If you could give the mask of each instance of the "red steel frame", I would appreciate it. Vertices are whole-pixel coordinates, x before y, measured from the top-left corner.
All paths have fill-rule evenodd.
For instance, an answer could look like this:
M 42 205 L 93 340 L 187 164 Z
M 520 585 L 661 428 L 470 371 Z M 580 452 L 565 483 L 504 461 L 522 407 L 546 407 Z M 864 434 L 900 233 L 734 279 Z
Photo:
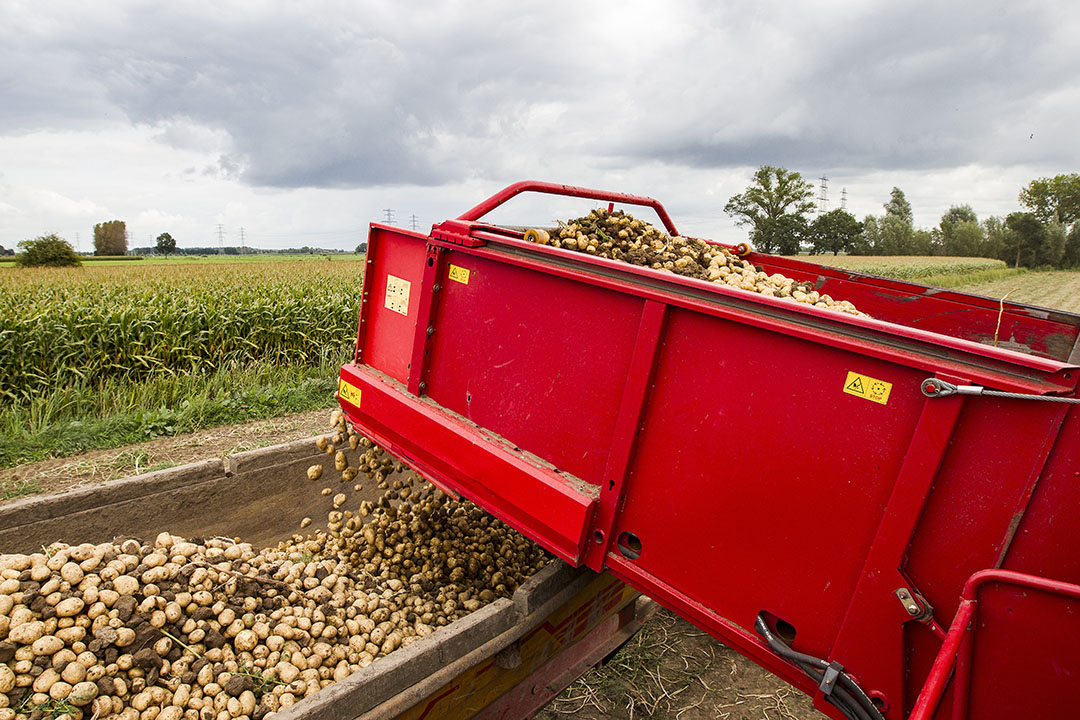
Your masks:
M 750 629 L 759 610 L 797 626 L 795 649 L 842 663 L 888 717 L 950 717 L 954 705 L 937 706 L 959 640 L 935 621 L 969 607 L 958 599 L 965 578 L 984 568 L 1008 568 L 1063 582 L 1080 581 L 1080 566 L 1067 550 L 1077 534 L 1054 514 L 1080 505 L 1080 491 L 1062 479 L 1080 464 L 1080 420 L 1068 405 L 954 397 L 927 399 L 918 390 L 925 377 L 1021 393 L 1076 396 L 1080 317 L 994 301 L 754 254 L 750 261 L 851 300 L 875 318 L 855 317 L 522 241 L 520 232 L 478 222 L 484 214 L 519 192 L 539 191 L 653 208 L 672 234 L 676 229 L 660 203 L 648 198 L 529 181 L 516 184 L 427 235 L 372 224 L 356 355 L 340 374 L 362 399 L 340 402 L 352 424 L 448 492 L 467 496 L 570 563 L 608 570 L 812 696 L 823 711 L 841 717 L 803 671 L 780 658 Z M 894 384 L 887 408 L 833 391 L 846 370 Z M 410 284 L 406 313 L 388 309 L 383 296 L 391 277 Z M 846 442 L 830 442 L 829 429 L 798 422 L 800 413 L 843 428 Z M 619 549 L 624 530 L 642 538 L 640 558 Z M 1001 340 L 1027 353 L 985 345 L 1000 320 Z M 742 452 L 751 454 L 748 474 L 731 470 Z M 669 466 L 678 474 L 677 486 L 662 479 Z M 908 593 L 914 612 L 896 593 Z
M 951 674 L 955 670 L 952 717 L 957 719 L 966 718 L 968 714 L 969 691 L 972 668 L 972 650 L 978 606 L 978 593 L 986 586 L 994 584 L 1010 585 L 1072 599 L 1080 600 L 1080 586 L 1013 571 L 989 569 L 973 574 L 965 584 L 961 597 L 961 602 L 916 704 L 916 710 L 910 715 L 910 720 L 930 720 L 938 707 Z

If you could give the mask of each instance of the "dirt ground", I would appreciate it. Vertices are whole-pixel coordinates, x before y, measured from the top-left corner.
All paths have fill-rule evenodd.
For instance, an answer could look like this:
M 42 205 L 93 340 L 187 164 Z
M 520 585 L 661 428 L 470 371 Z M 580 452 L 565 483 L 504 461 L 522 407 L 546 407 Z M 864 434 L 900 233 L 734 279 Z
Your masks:
M 592 669 L 568 688 L 537 715 L 540 720 L 558 720 L 569 717 L 591 720 L 631 720 L 650 718 L 675 718 L 682 720 L 825 720 L 825 716 L 813 708 L 810 698 L 668 610 L 662 609 L 605 664 Z
M 544 720 L 572 717 L 587 720 L 631 720 L 650 718 L 753 720 L 812 720 L 826 717 L 813 709 L 809 698 L 667 610 L 660 610 L 637 635 L 625 644 L 607 663 L 586 673 L 537 715 Z M 177 436 L 111 450 L 91 451 L 67 458 L 42 461 L 0 471 L 3 498 L 34 492 L 53 492 L 313 436 L 329 429 L 329 410 L 317 411 Z
M 234 426 L 225 426 L 108 450 L 89 451 L 65 458 L 51 459 L 0 470 L 0 486 L 4 491 L 0 503 L 25 494 L 49 493 L 213 458 L 308 437 L 324 432 L 328 429 L 330 411 L 324 409 Z

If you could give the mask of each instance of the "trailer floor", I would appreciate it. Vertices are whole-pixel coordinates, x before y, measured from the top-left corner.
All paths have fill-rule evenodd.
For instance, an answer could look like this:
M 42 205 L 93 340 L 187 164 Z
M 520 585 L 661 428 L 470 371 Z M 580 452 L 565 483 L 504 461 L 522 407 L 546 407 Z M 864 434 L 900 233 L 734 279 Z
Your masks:
M 548 720 L 572 717 L 588 720 L 632 720 L 642 718 L 757 720 L 814 720 L 826 717 L 814 711 L 808 698 L 669 611 L 662 610 L 605 664 L 586 673 L 536 716 Z M 0 471 L 1 503 L 22 495 L 58 491 L 295 440 L 328 431 L 329 411 L 320 410 L 268 420 L 207 430 L 115 449 L 86 452 L 72 457 L 47 460 Z

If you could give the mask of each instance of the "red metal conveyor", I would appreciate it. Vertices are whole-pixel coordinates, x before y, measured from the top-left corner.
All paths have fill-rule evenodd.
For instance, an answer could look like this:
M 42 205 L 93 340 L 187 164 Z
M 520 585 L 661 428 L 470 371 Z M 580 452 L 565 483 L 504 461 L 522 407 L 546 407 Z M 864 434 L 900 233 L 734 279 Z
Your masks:
M 747 259 L 853 303 L 873 318 L 853 316 L 521 240 L 523 232 L 482 222 L 484 214 L 522 191 L 537 191 L 654 208 L 671 234 L 677 231 L 661 205 L 652 199 L 543 183 L 519 183 L 426 235 L 378 224 L 371 226 L 355 359 L 341 369 L 339 398 L 350 422 L 448 492 L 467 496 L 568 562 L 615 574 L 815 698 L 815 705 L 833 717 L 946 718 L 1068 717 L 1080 687 L 1080 551 L 1080 411 L 1076 409 L 1080 317 L 753 253 Z

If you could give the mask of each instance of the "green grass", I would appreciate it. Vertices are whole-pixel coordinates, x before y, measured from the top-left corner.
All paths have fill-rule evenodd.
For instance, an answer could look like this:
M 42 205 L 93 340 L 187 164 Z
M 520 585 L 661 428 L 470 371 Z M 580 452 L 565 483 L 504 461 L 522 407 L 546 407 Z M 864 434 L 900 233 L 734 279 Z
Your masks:
M 902 256 L 799 255 L 793 258 L 826 266 L 841 268 L 857 272 L 916 282 L 923 284 L 939 284 L 926 281 L 931 278 L 935 279 L 1004 270 L 1006 266 L 1004 262 L 998 259 L 970 257 Z
M 1024 303 L 1073 313 L 1080 314 L 1080 271 L 1032 271 L 1002 278 L 991 278 L 964 284 L 958 288 L 962 291 L 990 297 L 996 300 L 1008 296 L 1008 301 Z
M 938 274 L 926 276 L 915 280 L 919 284 L 950 289 L 959 289 L 969 285 L 1003 280 L 1032 272 L 1026 268 L 997 268 L 958 274 Z
M 55 457 L 62 457 L 86 450 L 111 448 L 223 425 L 230 425 L 333 406 L 337 372 L 343 358 L 327 356 L 312 365 L 275 365 L 257 362 L 220 369 L 207 375 L 183 375 L 155 378 L 142 382 L 110 381 L 97 388 L 73 387 L 42 396 L 29 403 L 5 406 L 0 412 L 0 468 Z M 33 492 L 32 488 L 4 488 L 5 498 Z
M 0 500 L 9 500 L 39 493 L 41 490 L 40 486 L 34 481 L 15 478 L 0 478 Z

